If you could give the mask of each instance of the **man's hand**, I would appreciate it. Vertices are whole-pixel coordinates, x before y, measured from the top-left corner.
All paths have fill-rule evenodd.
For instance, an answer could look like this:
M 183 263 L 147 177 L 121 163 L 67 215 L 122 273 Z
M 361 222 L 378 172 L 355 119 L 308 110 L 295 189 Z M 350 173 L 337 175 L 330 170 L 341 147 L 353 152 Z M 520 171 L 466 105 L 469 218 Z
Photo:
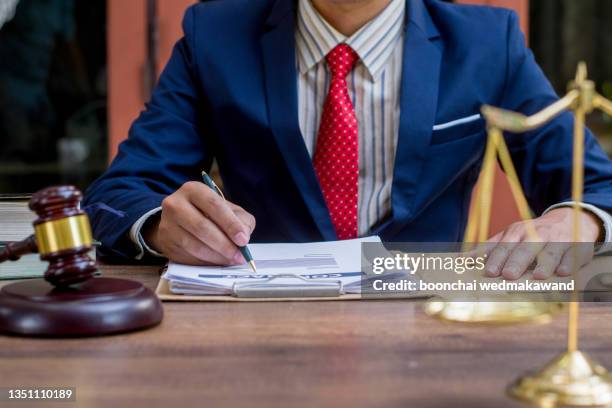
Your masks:
M 492 277 L 502 276 L 507 279 L 517 279 L 521 277 L 533 262 L 537 260 L 533 275 L 533 279 L 547 279 L 555 273 L 560 276 L 567 276 L 571 274 L 574 263 L 573 252 L 570 248 L 573 239 L 573 209 L 569 207 L 555 209 L 532 221 L 539 238 L 537 242 L 530 240 L 525 222 L 520 222 L 513 224 L 504 231 L 491 238 L 488 242 L 492 244 L 489 250 L 485 268 L 486 275 Z M 602 229 L 601 223 L 597 217 L 588 211 L 582 211 L 579 220 L 580 242 L 593 243 L 597 241 Z M 594 246 L 585 244 L 578 247 L 578 263 L 580 267 L 592 260 Z
M 186 264 L 199 265 L 221 265 L 240 264 L 246 262 L 237 248 L 247 244 L 255 227 L 255 218 L 240 207 L 225 200 L 204 184 L 199 182 L 187 182 L 177 191 L 163 200 L 160 220 L 143 229 L 142 234 L 147 244 L 173 261 Z

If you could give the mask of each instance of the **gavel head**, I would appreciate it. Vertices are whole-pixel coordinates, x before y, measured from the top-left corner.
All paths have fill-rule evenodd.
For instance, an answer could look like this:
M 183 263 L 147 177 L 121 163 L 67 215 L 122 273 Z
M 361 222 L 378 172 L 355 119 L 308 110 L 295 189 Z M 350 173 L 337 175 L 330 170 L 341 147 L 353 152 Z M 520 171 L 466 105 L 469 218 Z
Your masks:
M 44 189 L 34 194 L 30 200 L 29 207 L 39 216 L 34 222 L 35 237 L 41 259 L 49 262 L 49 266 L 45 274 L 45 280 L 58 287 L 63 287 L 82 282 L 93 277 L 97 270 L 95 262 L 87 254 L 92 247 L 93 241 L 88 217 L 79 205 L 83 194 L 73 186 L 59 186 Z

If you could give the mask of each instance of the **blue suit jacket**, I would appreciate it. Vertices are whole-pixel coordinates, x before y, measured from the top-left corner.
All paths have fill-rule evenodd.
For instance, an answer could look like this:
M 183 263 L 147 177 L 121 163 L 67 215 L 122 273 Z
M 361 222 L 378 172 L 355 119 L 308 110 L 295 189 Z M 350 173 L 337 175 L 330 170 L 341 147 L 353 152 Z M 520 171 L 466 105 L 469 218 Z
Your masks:
M 331 240 L 337 238 L 300 131 L 298 121 L 296 60 L 294 38 L 296 6 L 295 0 L 225 0 L 200 3 L 188 9 L 183 21 L 184 37 L 178 42 L 149 103 L 134 124 L 108 171 L 87 190 L 85 205 L 103 203 L 124 213 L 122 217 L 99 206 L 89 207 L 95 237 L 103 242 L 102 254 L 132 257 L 136 250 L 127 236 L 132 223 L 187 181 L 199 179 L 199 173 L 217 159 L 228 197 L 254 215 L 258 223 L 252 238 L 253 242 Z M 558 98 L 528 50 L 514 13 L 502 9 L 456 5 L 433 0 L 407 0 L 399 133 L 392 191 L 392 214 L 371 231 L 390 241 L 460 241 L 465 227 L 471 192 L 480 170 L 486 139 L 484 123 L 480 121 L 432 132 L 433 126 L 478 113 L 483 103 L 531 114 L 554 102 Z M 548 206 L 570 198 L 572 134 L 573 118 L 568 112 L 542 129 L 526 134 L 506 136 L 529 203 L 537 214 Z M 585 201 L 607 210 L 612 209 L 612 165 L 590 132 L 586 138 Z

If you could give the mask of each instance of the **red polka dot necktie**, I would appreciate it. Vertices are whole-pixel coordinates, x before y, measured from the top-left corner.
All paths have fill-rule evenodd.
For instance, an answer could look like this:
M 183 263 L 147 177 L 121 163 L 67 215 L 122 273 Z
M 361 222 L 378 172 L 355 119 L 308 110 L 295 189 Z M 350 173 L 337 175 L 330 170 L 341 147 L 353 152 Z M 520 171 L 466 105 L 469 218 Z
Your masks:
M 358 146 L 358 126 L 354 108 L 348 93 L 346 77 L 358 59 L 357 53 L 345 44 L 339 44 L 325 57 L 332 75 L 330 87 L 324 105 L 313 161 L 314 168 L 320 183 L 323 194 L 330 213 L 331 219 L 339 239 L 348 239 L 358 237 L 358 226 L 357 222 L 359 157 Z

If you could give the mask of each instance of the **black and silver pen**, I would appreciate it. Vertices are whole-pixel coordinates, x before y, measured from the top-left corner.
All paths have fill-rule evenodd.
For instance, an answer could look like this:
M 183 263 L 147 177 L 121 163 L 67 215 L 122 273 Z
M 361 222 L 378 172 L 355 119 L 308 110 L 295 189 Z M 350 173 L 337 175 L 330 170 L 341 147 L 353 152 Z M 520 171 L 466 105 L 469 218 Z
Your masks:
M 203 170 L 201 174 L 203 183 L 209 187 L 225 200 L 225 197 L 220 189 L 208 174 Z M 255 262 L 250 251 L 247 246 L 240 246 L 239 249 L 243 256 L 250 266 L 255 273 L 257 273 Z

